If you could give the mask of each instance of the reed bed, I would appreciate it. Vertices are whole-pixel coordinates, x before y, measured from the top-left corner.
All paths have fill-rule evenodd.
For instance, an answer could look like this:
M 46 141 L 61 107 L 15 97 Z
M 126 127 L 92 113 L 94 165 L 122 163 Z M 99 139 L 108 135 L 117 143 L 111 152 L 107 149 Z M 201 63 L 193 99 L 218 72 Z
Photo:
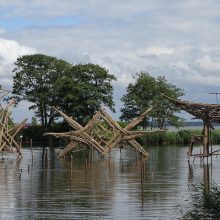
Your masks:
M 174 131 L 167 131 L 163 133 L 160 133 L 150 134 L 146 136 L 139 138 L 140 143 L 144 144 L 145 145 L 174 145 L 172 144 L 179 145 L 185 145 L 190 144 L 192 135 L 200 135 L 202 134 L 202 130 L 200 129 L 190 130 L 186 130 L 182 129 L 184 130 Z M 211 131 L 211 144 L 220 144 L 220 129 L 216 129 Z
M 214 183 L 213 183 L 209 186 L 206 185 L 202 183 L 198 185 L 194 185 L 189 198 L 187 200 L 189 203 L 188 208 L 185 208 L 184 211 L 182 210 L 183 215 L 182 219 L 186 219 L 189 220 L 191 219 L 196 220 L 207 219 L 212 219 L 219 220 L 220 218 L 220 189 L 218 185 Z

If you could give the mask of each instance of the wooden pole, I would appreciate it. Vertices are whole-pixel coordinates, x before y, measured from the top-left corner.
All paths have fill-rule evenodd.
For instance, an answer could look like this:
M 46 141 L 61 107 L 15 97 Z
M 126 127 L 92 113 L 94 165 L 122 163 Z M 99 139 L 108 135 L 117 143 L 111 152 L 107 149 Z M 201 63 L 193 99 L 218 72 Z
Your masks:
M 203 155 L 207 155 L 208 157 L 209 151 L 209 125 L 205 120 L 204 123 L 204 132 L 203 147 Z
M 33 150 L 32 143 L 32 139 L 30 139 L 31 151 L 32 161 L 32 165 L 33 163 Z

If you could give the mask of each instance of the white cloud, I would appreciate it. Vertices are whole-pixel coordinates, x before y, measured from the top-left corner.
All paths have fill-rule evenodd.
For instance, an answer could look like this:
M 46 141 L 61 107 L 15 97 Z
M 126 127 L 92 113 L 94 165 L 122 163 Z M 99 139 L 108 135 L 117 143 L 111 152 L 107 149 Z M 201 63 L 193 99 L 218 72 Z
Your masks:
M 200 63 L 200 67 L 205 71 L 209 72 L 209 74 L 211 73 L 217 75 L 219 75 L 220 69 L 220 59 L 219 55 L 218 57 L 211 57 L 210 55 L 206 55 L 197 59 L 198 63 Z
M 155 55 L 158 56 L 164 54 L 166 54 L 171 55 L 174 51 L 174 49 L 173 48 L 163 47 L 149 47 L 144 50 L 142 49 L 137 52 L 141 54 L 139 55 L 153 55 L 151 56 Z
M 12 77 L 13 75 L 12 70 L 15 62 L 17 58 L 23 55 L 31 54 L 36 53 L 36 49 L 24 46 L 17 43 L 17 42 L 13 40 L 1 39 L 0 37 L 0 83 L 1 85 L 12 86 Z
M 204 98 L 212 86 L 213 90 L 217 90 L 220 82 L 220 48 L 219 44 L 220 28 L 220 1 L 216 0 L 201 1 L 201 0 L 170 1 L 160 0 L 140 0 L 136 1 L 128 0 L 109 1 L 87 0 L 83 1 L 77 0 L 62 1 L 54 0 L 35 0 L 31 1 L 25 0 L 16 0 L 6 1 L 0 0 L 0 8 L 10 7 L 9 11 L 2 13 L 1 17 L 10 19 L 17 15 L 34 23 L 32 25 L 19 27 L 12 30 L 0 31 L 1 36 L 15 41 L 4 40 L 8 43 L 0 44 L 0 71 L 1 81 L 10 79 L 5 72 L 10 73 L 11 64 L 15 61 L 18 56 L 24 53 L 33 53 L 35 49 L 40 53 L 60 57 L 74 63 L 85 62 L 97 63 L 109 69 L 111 74 L 115 74 L 118 80 L 115 84 L 118 90 L 124 91 L 129 82 L 133 81 L 132 74 L 141 71 L 147 71 L 155 76 L 164 74 L 168 80 L 198 97 Z M 45 21 L 58 18 L 64 16 L 71 17 L 85 22 L 76 24 L 55 24 L 46 26 L 34 25 L 36 21 Z M 12 53 L 7 53 L 6 44 L 10 44 Z

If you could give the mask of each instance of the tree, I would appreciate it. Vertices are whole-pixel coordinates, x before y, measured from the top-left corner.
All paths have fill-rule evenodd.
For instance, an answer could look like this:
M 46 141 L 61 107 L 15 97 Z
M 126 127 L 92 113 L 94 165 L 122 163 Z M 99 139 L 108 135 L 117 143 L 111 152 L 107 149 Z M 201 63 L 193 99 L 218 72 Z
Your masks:
M 52 113 L 51 106 L 57 105 L 56 98 L 54 95 L 55 89 L 54 84 L 58 79 L 62 78 L 66 71 L 71 68 L 71 65 L 65 61 L 57 58 L 40 54 L 35 54 L 33 55 L 26 55 L 18 58 L 15 64 L 16 67 L 13 71 L 15 74 L 14 78 L 13 91 L 12 93 L 14 94 L 18 102 L 22 100 L 26 100 L 33 103 L 30 108 L 34 110 L 36 117 L 40 118 L 42 126 L 45 128 L 49 128 L 52 122 L 51 117 Z
M 113 75 L 109 74 L 106 69 L 97 65 L 89 63 L 90 64 L 80 64 L 72 66 L 72 67 L 66 76 L 56 82 L 56 91 L 57 97 L 60 97 L 60 99 L 56 101 L 59 102 L 60 109 L 69 115 L 75 118 L 79 123 L 85 124 L 94 115 L 95 111 L 99 110 L 102 105 L 109 107 L 114 112 L 113 91 L 113 87 L 111 84 L 112 81 L 117 79 Z
M 183 120 L 182 118 L 181 118 L 174 114 L 178 112 L 181 110 L 177 107 L 167 99 L 162 96 L 162 94 L 166 95 L 175 99 L 178 99 L 179 97 L 184 95 L 184 94 L 183 90 L 170 83 L 166 80 L 164 76 L 158 76 L 156 80 L 156 91 L 157 93 L 154 100 L 154 104 L 156 105 L 156 110 L 153 114 L 153 117 L 156 118 L 157 127 L 161 128 L 161 129 L 165 127 L 168 122 L 172 125 L 178 127 L 182 124 Z
M 37 118 L 33 116 L 31 120 L 31 124 L 32 126 L 36 126 L 38 124 L 37 119 Z
M 106 69 L 94 64 L 83 64 L 73 65 L 63 60 L 53 57 L 40 54 L 36 54 L 34 55 L 28 55 L 18 58 L 15 64 L 16 68 L 12 71 L 15 73 L 14 79 L 13 92 L 18 102 L 22 100 L 26 100 L 34 104 L 29 109 L 33 109 L 36 117 L 40 118 L 42 126 L 46 129 L 50 128 L 54 118 L 53 111 L 51 107 L 55 106 L 63 111 L 67 114 L 73 117 L 81 123 L 84 123 L 93 116 L 94 112 L 98 110 L 103 104 L 114 111 L 113 93 L 113 89 L 111 82 L 117 79 L 112 75 Z
M 178 117 L 174 114 L 180 110 L 178 108 L 163 97 L 162 93 L 174 98 L 177 98 L 183 95 L 183 90 L 178 88 L 167 81 L 164 76 L 160 76 L 156 78 L 152 77 L 146 72 L 142 72 L 137 74 L 134 76 L 135 82 L 128 85 L 127 89 L 127 93 L 121 99 L 125 106 L 121 110 L 122 114 L 120 119 L 128 122 L 129 121 L 141 114 L 141 113 L 152 105 L 156 106 L 155 107 L 155 111 L 151 114 L 151 120 L 145 119 L 142 124 L 143 128 L 146 128 L 147 125 L 151 125 L 151 127 L 155 126 L 159 128 L 164 128 L 168 122 L 173 125 L 177 126 L 181 123 L 182 119 Z

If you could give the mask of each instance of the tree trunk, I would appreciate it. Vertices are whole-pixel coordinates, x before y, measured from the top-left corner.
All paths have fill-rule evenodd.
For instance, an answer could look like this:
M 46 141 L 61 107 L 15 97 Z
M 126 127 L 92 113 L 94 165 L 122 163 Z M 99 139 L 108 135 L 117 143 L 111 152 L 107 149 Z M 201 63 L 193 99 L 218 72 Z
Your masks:
M 40 112 L 41 122 L 42 127 L 45 127 L 45 124 L 43 110 L 42 105 L 40 108 Z
M 47 129 L 50 129 L 52 127 L 54 120 L 54 111 L 51 109 L 50 111 L 49 120 L 47 124 Z
M 44 119 L 45 127 L 46 129 L 48 125 L 47 120 L 47 110 L 45 102 L 44 104 Z

